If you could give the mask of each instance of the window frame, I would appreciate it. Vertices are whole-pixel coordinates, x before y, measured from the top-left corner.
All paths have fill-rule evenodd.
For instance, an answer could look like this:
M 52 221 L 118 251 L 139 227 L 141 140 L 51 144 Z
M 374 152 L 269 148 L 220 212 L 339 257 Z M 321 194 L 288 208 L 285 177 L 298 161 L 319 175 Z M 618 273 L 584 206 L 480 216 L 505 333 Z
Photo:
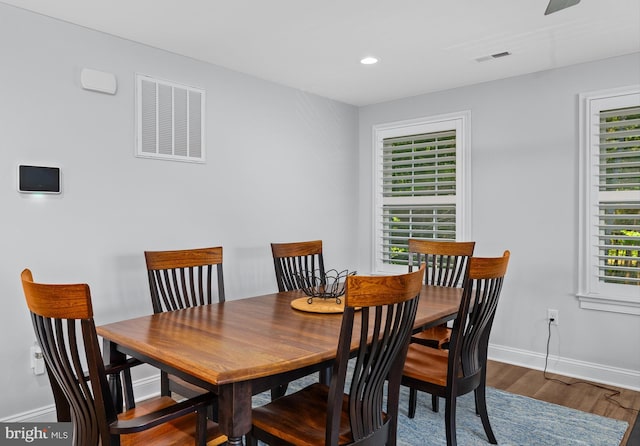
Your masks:
M 578 263 L 578 290 L 576 294 L 581 308 L 636 315 L 640 315 L 640 286 L 609 283 L 603 283 L 597 279 L 599 266 L 595 259 L 600 248 L 597 242 L 598 234 L 595 230 L 598 223 L 599 194 L 598 165 L 595 160 L 599 158 L 599 134 L 590 130 L 596 125 L 599 125 L 599 111 L 626 107 L 633 104 L 640 105 L 640 84 L 626 87 L 585 93 L 579 95 L 579 236 Z
M 372 240 L 372 271 L 376 274 L 393 274 L 406 272 L 406 267 L 399 265 L 392 265 L 383 262 L 381 257 L 383 200 L 383 174 L 382 169 L 383 161 L 383 140 L 388 138 L 437 132 L 456 129 L 456 234 L 455 241 L 467 241 L 471 239 L 471 171 L 470 167 L 471 159 L 471 140 L 470 136 L 471 120 L 471 113 L 469 110 L 457 112 L 374 125 L 372 129 L 373 171 L 373 186 L 374 194 Z

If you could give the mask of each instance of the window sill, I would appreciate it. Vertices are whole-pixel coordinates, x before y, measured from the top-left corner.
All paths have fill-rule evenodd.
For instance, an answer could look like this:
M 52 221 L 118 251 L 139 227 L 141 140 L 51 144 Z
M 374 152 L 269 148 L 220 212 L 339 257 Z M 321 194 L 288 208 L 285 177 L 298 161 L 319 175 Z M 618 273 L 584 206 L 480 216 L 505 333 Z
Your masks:
M 578 294 L 577 296 L 580 302 L 580 308 L 587 309 L 620 313 L 640 316 L 640 299 L 608 297 L 592 294 Z

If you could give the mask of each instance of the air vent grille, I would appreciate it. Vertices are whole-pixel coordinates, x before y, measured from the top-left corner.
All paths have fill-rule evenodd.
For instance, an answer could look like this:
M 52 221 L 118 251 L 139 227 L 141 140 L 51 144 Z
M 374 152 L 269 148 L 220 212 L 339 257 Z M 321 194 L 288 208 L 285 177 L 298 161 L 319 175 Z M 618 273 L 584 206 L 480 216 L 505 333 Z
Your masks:
M 199 89 L 142 75 L 136 75 L 137 97 L 136 105 L 137 131 L 136 155 L 142 157 L 155 158 L 180 161 L 205 162 L 204 137 L 204 121 L 205 92 Z
M 479 57 L 475 59 L 478 62 L 484 62 L 489 60 L 496 59 L 512 55 L 509 51 L 502 51 L 504 52 L 495 53 L 490 55 Z

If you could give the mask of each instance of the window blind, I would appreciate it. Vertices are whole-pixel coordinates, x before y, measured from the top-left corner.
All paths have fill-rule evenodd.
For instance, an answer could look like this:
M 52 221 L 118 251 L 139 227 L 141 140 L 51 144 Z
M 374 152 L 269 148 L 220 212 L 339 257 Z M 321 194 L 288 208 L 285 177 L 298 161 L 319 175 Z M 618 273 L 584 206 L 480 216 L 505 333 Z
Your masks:
M 383 139 L 382 152 L 382 216 L 381 257 L 384 263 L 406 265 L 408 261 L 408 238 L 456 240 L 456 129 L 444 131 Z
M 596 229 L 598 248 L 598 278 L 601 282 L 628 285 L 640 285 L 640 106 L 636 106 L 610 110 L 599 111 L 598 146 L 599 155 L 597 160 L 598 214 Z

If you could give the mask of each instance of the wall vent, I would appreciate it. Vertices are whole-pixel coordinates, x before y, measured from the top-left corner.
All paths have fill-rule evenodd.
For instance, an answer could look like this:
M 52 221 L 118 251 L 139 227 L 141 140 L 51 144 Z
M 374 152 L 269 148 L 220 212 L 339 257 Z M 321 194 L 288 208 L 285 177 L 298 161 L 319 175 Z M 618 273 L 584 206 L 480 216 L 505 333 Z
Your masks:
M 205 94 L 203 90 L 138 74 L 136 78 L 136 117 L 137 121 L 136 156 L 179 161 L 198 162 L 205 162 L 204 114 L 205 108 Z

